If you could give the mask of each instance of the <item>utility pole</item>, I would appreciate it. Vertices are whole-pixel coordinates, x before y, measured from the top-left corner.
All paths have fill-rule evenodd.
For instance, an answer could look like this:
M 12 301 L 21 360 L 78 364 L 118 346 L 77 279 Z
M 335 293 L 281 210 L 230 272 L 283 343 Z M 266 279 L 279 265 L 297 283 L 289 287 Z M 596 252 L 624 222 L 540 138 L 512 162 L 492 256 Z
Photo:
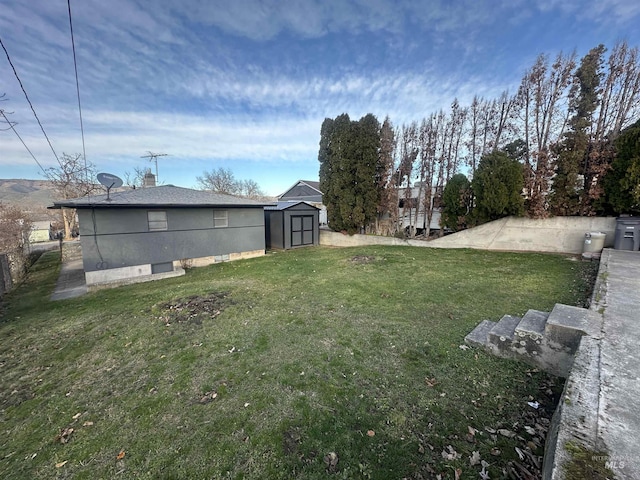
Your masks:
M 143 158 L 148 158 L 150 162 L 155 162 L 156 176 L 156 183 L 159 184 L 158 166 L 158 162 L 157 158 L 160 157 L 164 156 L 168 156 L 168 154 L 160 153 L 153 153 L 149 151 L 147 151 L 148 155 L 142 156 L 140 157 Z

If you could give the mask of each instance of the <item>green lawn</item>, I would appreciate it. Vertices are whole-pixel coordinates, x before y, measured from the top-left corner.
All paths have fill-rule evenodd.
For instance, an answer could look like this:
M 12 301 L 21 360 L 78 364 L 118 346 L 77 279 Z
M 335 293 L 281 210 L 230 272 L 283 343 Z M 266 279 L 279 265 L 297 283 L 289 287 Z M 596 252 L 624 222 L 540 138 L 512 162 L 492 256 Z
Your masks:
M 528 442 L 535 456 L 543 452 L 528 428 L 537 428 L 527 401 L 538 400 L 548 417 L 554 407 L 549 400 L 561 390 L 562 382 L 518 363 L 497 359 L 477 350 L 460 348 L 465 335 L 484 319 L 498 320 L 503 314 L 522 314 L 528 309 L 550 310 L 554 303 L 583 304 L 594 267 L 563 256 L 417 248 L 377 247 L 335 249 L 319 247 L 271 254 L 264 257 L 189 270 L 184 277 L 100 291 L 72 300 L 49 302 L 59 267 L 56 254 L 45 254 L 34 266 L 27 282 L 7 296 L 0 322 L 0 478 L 36 479 L 63 478 L 287 479 L 352 478 L 392 479 L 411 478 L 480 478 L 481 464 L 472 465 L 469 457 L 478 452 L 493 480 L 519 458 L 514 448 Z M 494 433 L 499 429 L 513 431 L 521 438 L 510 438 Z

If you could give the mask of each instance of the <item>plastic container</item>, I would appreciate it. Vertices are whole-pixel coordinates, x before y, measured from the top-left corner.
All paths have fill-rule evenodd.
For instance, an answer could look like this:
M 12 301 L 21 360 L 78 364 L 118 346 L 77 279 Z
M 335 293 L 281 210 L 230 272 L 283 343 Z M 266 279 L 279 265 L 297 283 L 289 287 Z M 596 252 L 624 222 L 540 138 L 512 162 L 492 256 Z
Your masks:
M 616 227 L 614 245 L 614 249 L 621 250 L 627 250 L 636 251 L 640 250 L 640 217 L 620 217 L 616 219 Z
M 602 232 L 589 232 L 585 233 L 585 237 L 583 249 L 583 253 L 601 253 L 604 247 L 606 236 L 606 234 Z

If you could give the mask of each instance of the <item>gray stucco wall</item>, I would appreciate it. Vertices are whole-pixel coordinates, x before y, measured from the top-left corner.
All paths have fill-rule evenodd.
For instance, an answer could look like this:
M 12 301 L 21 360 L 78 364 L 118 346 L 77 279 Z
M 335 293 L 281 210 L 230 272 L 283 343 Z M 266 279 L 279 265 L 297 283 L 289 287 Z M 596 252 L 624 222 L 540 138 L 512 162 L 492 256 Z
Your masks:
M 228 211 L 228 227 L 213 228 L 213 208 L 117 209 L 78 209 L 84 268 L 86 272 L 148 264 L 159 264 L 187 258 L 198 258 L 265 249 L 264 216 L 263 207 L 218 209 Z M 147 213 L 150 209 L 167 211 L 167 231 L 148 231 Z

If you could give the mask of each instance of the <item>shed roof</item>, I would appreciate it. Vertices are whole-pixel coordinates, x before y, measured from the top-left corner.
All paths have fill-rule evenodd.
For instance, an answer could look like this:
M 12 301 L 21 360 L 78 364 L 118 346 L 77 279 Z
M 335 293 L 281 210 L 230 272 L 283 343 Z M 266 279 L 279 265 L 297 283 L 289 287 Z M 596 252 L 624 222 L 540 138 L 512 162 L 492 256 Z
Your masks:
M 100 195 L 93 195 L 74 199 L 55 201 L 52 208 L 60 208 L 64 207 L 75 208 L 147 208 L 170 207 L 182 208 L 187 207 L 223 207 L 227 208 L 248 207 L 262 208 L 269 203 L 223 194 L 191 189 L 169 185 L 156 186 L 158 187 L 140 188 L 110 193 L 108 200 L 106 194 Z
M 275 204 L 265 206 L 264 209 L 270 211 L 278 211 L 285 210 L 294 206 L 301 204 L 305 205 L 312 209 L 319 210 L 317 207 L 306 202 L 302 201 L 279 201 Z

